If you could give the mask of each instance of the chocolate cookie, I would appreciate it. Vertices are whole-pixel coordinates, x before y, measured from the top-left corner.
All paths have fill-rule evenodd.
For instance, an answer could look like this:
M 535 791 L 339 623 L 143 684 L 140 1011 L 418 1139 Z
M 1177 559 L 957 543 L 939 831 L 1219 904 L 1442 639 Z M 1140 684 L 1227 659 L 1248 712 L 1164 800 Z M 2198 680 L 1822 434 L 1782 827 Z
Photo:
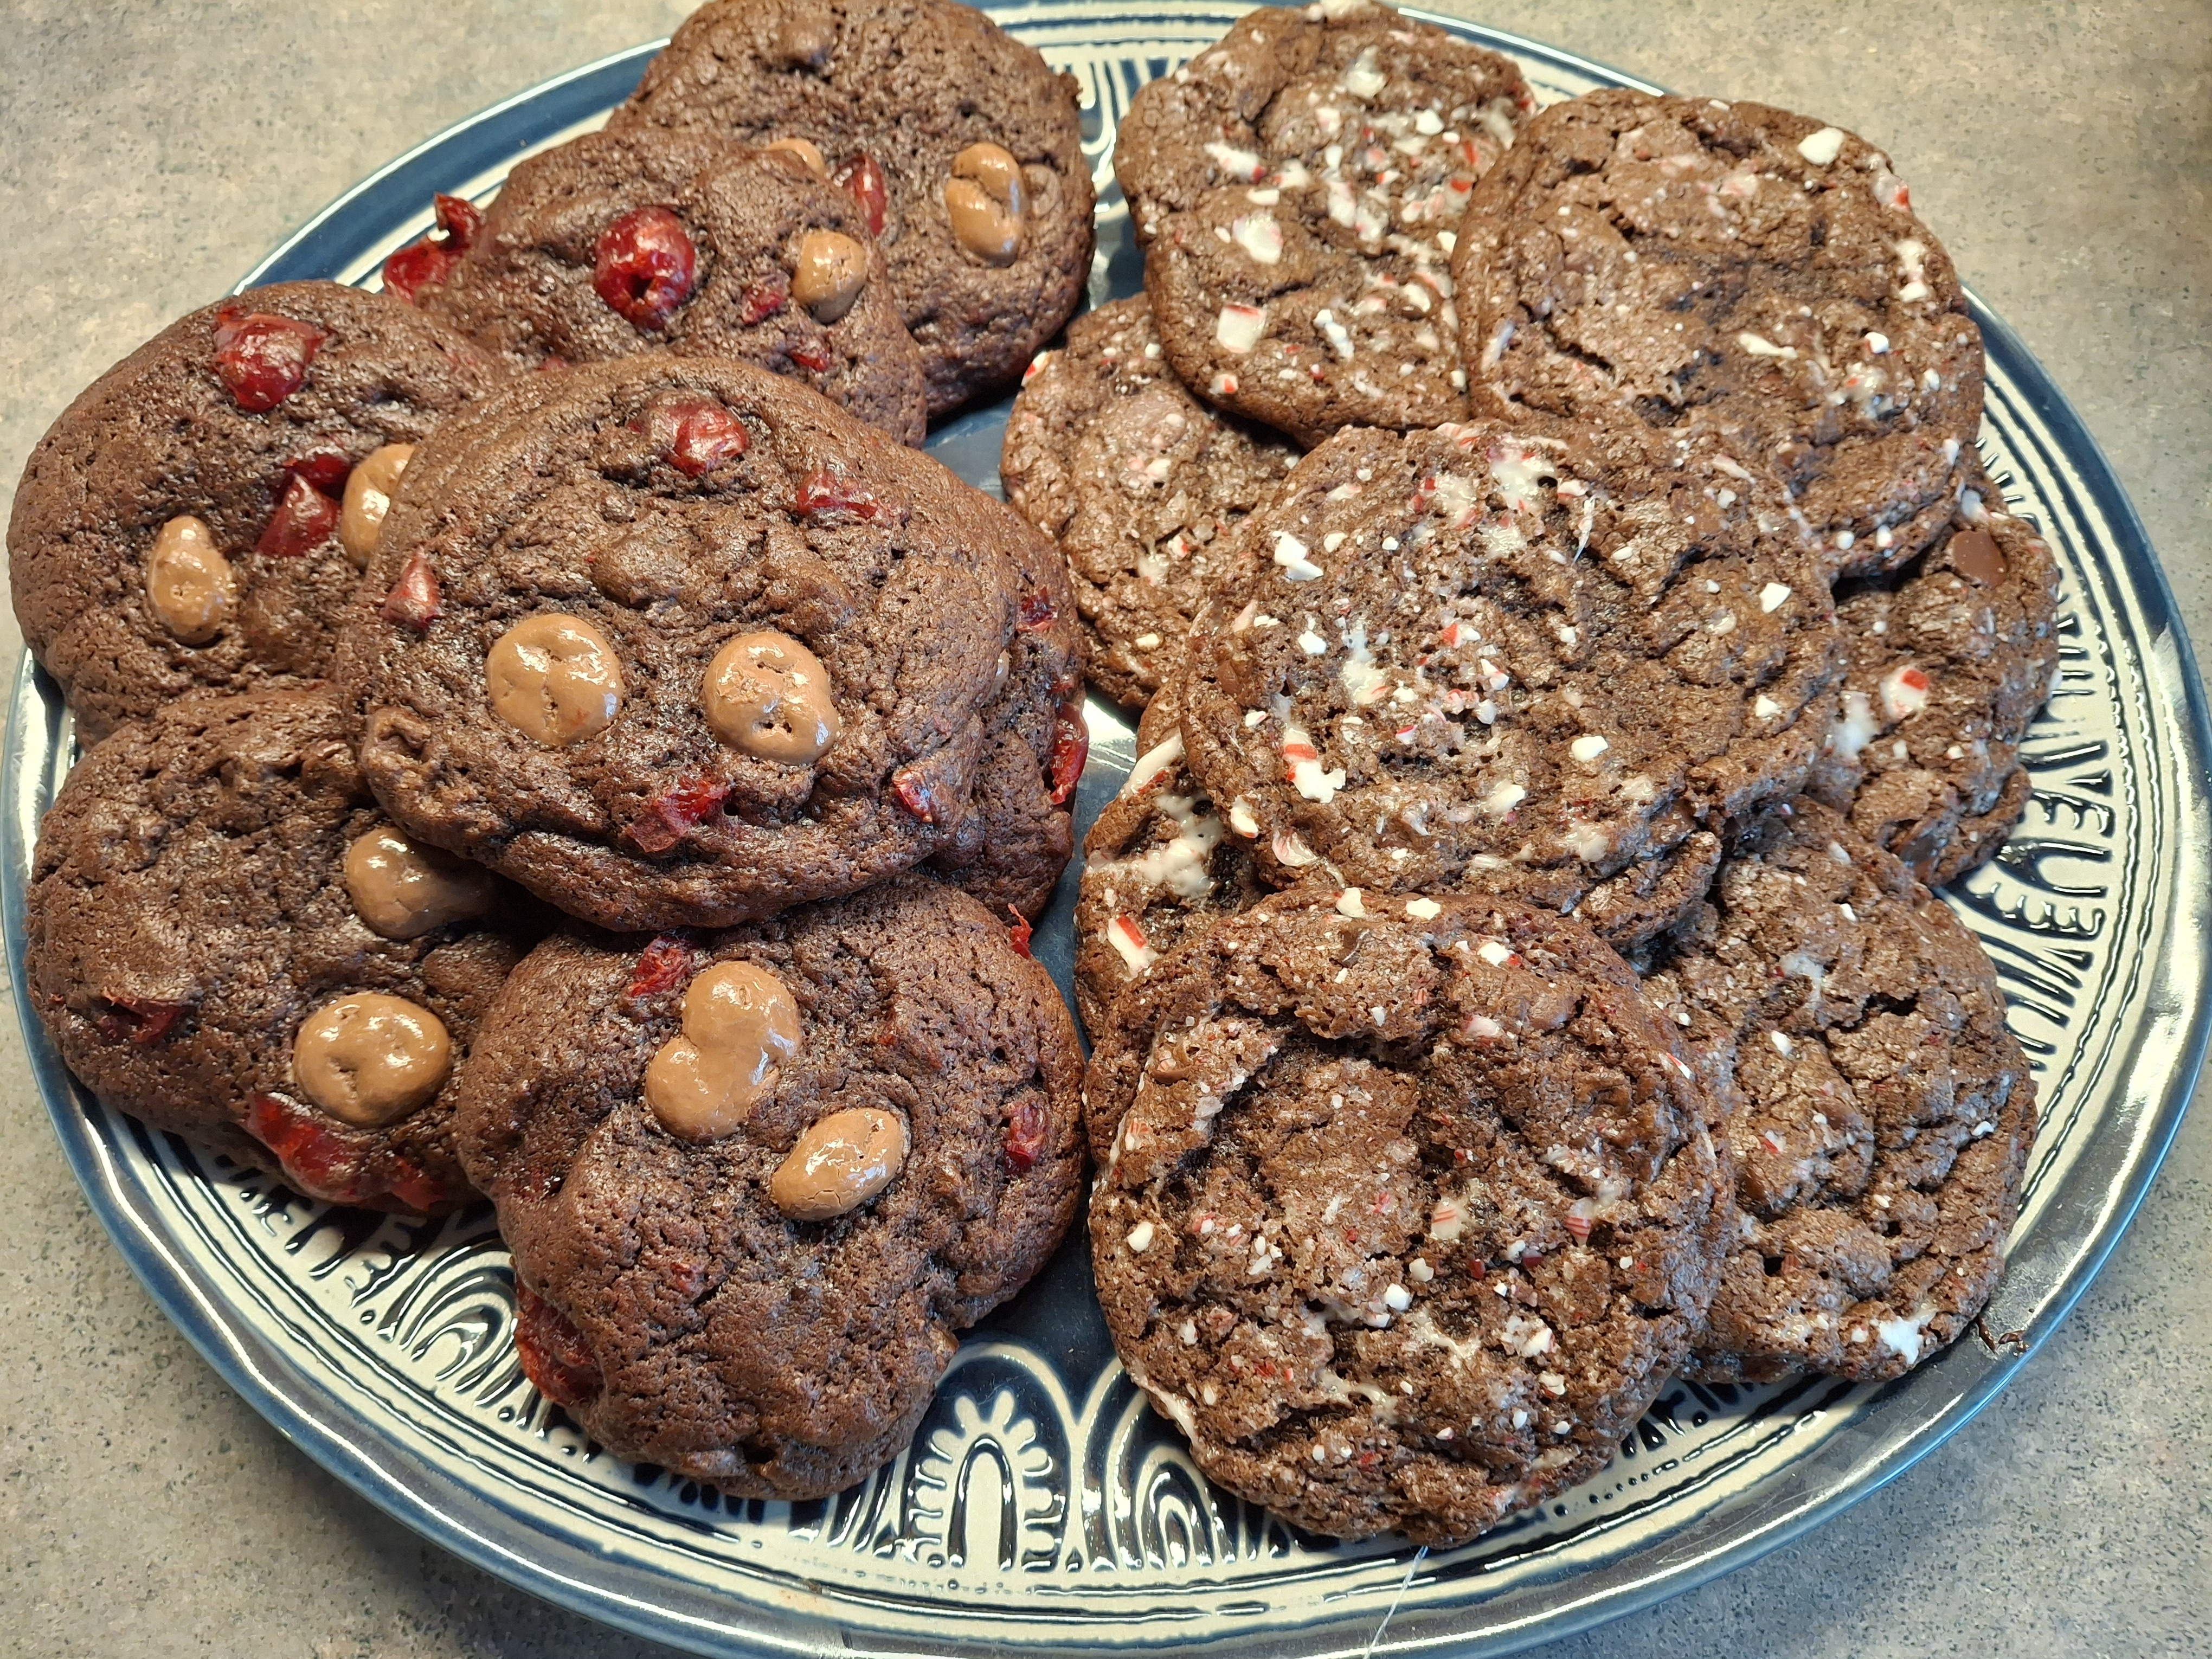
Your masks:
M 519 367 L 536 368 L 550 357 L 574 364 L 652 350 L 742 359 L 799 380 L 908 442 L 919 443 L 927 428 L 921 357 L 902 321 L 899 302 L 861 205 L 790 151 L 754 152 L 707 134 L 645 130 L 589 134 L 520 162 L 456 256 L 411 289 L 416 302 Z
M 1027 570 L 1057 557 L 1017 515 L 800 386 L 740 362 L 648 356 L 548 374 L 425 450 L 423 485 L 395 514 L 368 583 L 381 602 L 357 611 L 341 669 L 364 709 L 363 766 L 380 799 L 412 834 L 497 868 L 576 915 L 617 928 L 725 924 L 871 884 L 962 841 L 992 729 L 983 717 L 999 692 Z
M 1102 810 L 1085 840 L 1085 859 L 1073 924 L 1076 938 L 1074 981 L 1078 1012 L 1094 1041 L 1103 1040 L 1121 993 L 1154 963 L 1225 916 L 1246 910 L 1270 890 L 1259 877 L 1246 840 L 1228 833 L 1218 811 L 1184 766 L 1178 695 L 1172 679 L 1148 703 L 1138 732 L 1139 757 L 1118 795 Z
M 1500 157 L 1534 103 L 1516 67 L 1498 54 L 1366 0 L 1329 0 L 1300 11 L 1264 9 L 1248 14 L 1214 46 L 1139 91 L 1118 131 L 1115 167 L 1148 252 L 1145 279 L 1167 357 L 1185 381 L 1215 402 L 1315 444 L 1346 424 L 1419 428 L 1462 416 L 1468 407 L 1450 261 L 1457 224 L 1476 180 Z
M 963 1328 L 1016 1291 L 1046 1260 L 1072 1221 L 1081 1193 L 1080 1052 L 1059 992 L 973 899 L 916 876 L 733 932 L 638 943 L 599 935 L 556 934 L 523 963 L 492 1012 L 465 1081 L 463 1146 L 470 1170 L 495 1201 L 525 1304 L 519 1340 L 525 1371 L 616 1456 L 659 1464 L 735 1495 L 800 1500 L 842 1491 L 905 1446 Z
M 994 915 L 1036 920 L 1045 909 L 1073 848 L 1073 796 L 1090 753 L 1084 689 L 1086 653 L 1067 562 L 1051 544 L 1032 535 L 1017 550 L 1021 585 L 1015 632 L 1005 656 L 1001 690 L 983 717 L 987 737 L 977 775 L 974 809 L 951 842 L 932 857 L 927 867 L 981 900 Z
M 1607 1463 L 1699 1333 L 1733 1220 L 1708 1096 L 1625 964 L 1577 922 L 1505 902 L 1305 891 L 1277 895 L 1161 963 L 1123 998 L 1085 1079 L 1087 1127 L 1105 1166 L 1089 1211 L 1099 1298 L 1129 1375 L 1183 1431 L 1208 1478 L 1304 1527 L 1346 1539 L 1399 1528 L 1420 1543 L 1456 1544 Z
M 1840 714 L 1808 791 L 1846 814 L 1861 834 L 1902 858 L 1924 882 L 1939 886 L 1978 866 L 2000 848 L 2025 810 L 2033 786 L 2019 757 L 2019 743 L 2051 689 L 2059 659 L 2055 623 L 2059 574 L 2049 549 L 2029 523 L 2004 511 L 2001 495 L 1975 464 L 1948 536 L 1895 578 L 1848 584 L 1838 592 L 1838 619 L 1849 653 Z
M 2027 1060 L 2004 1024 L 2004 999 L 1987 957 L 1958 919 L 1899 863 L 1817 804 L 1802 798 L 1740 846 L 1647 990 L 1707 1043 L 1733 1050 L 1735 1097 L 1729 1119 L 1741 1220 L 1699 1348 L 1698 1370 L 1717 1380 L 1764 1379 L 1801 1366 L 1857 1380 L 1894 1377 L 1967 1330 L 2000 1277 L 2037 1114 Z
M 1229 532 L 1285 474 L 1300 452 L 1277 434 L 1218 414 L 1191 396 L 1165 364 L 1147 301 L 1139 297 L 1117 301 L 1072 323 L 1064 349 L 1042 354 L 1032 367 L 1009 416 L 1000 467 L 1007 501 L 1059 544 L 1073 569 L 1094 683 L 1120 703 L 1142 708 L 1170 668 L 1202 595 L 1228 580 L 1234 560 Z
M 1920 552 L 1948 519 L 1981 417 L 1983 365 L 1980 338 L 1948 254 L 1909 207 L 1908 193 L 1883 155 L 1844 131 L 1765 106 L 1604 89 L 1551 107 L 1528 125 L 1510 155 L 1474 191 L 1455 257 L 1466 362 L 1488 404 L 1569 415 L 1630 415 L 1662 428 L 1706 428 L 1724 440 L 1736 460 L 1783 482 L 1841 574 L 1896 565 Z
M 1352 429 L 1313 452 L 1240 532 L 1258 564 L 1243 605 L 1190 658 L 1182 724 L 1189 769 L 1278 885 L 1316 857 L 1364 888 L 1426 891 L 1466 883 L 1565 911 L 1598 889 L 1607 936 L 1626 945 L 1672 923 L 1697 899 L 1718 857 L 1717 834 L 1800 787 L 1831 724 L 1841 650 L 1819 569 L 1777 505 L 1732 460 L 1697 444 L 1653 449 L 1630 428 L 1564 430 L 1485 422 L 1409 434 Z
M 14 606 L 27 642 L 67 696 L 82 736 L 92 741 L 188 692 L 302 685 L 329 672 L 335 633 L 410 452 L 441 420 L 492 385 L 498 371 L 454 331 L 392 300 L 331 283 L 301 282 L 257 289 L 184 317 L 102 375 L 57 420 L 33 453 L 17 489 L 8 537 Z
M 33 1004 L 65 1062 L 101 1102 L 334 1202 L 428 1212 L 452 1208 L 470 1193 L 454 1148 L 453 1075 L 468 1053 L 479 1020 L 529 939 L 521 896 L 483 872 L 413 844 L 377 810 L 353 757 L 348 713 L 322 691 L 270 690 L 236 697 L 191 699 L 120 729 L 78 763 L 41 827 L 27 910 L 27 972 Z
M 757 145 L 787 143 L 851 192 L 867 211 L 924 362 L 929 413 L 938 416 L 1012 380 L 1075 309 L 1091 262 L 1093 190 L 1081 143 L 1075 83 L 978 11 L 947 0 L 710 0 L 686 21 L 610 123 L 616 131 L 647 126 L 705 131 Z

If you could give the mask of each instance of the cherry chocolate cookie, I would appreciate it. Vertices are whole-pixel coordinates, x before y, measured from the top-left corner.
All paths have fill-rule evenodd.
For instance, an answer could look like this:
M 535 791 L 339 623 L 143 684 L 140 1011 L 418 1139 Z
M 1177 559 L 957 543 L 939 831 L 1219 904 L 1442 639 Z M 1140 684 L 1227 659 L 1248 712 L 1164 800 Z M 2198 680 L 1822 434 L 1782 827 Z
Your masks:
M 296 282 L 254 289 L 184 317 L 105 374 L 72 403 L 33 450 L 17 489 L 8 537 L 13 604 L 27 643 L 62 689 L 88 741 L 192 690 L 234 692 L 308 684 L 329 673 L 336 633 L 414 444 L 495 381 L 497 367 L 455 331 L 393 300 L 330 282 Z
M 1896 576 L 1844 584 L 1838 592 L 1838 618 L 1849 655 L 1840 714 L 1808 792 L 1845 813 L 1859 832 L 1904 860 L 1929 886 L 1942 885 L 1980 866 L 1999 850 L 2026 809 L 2033 785 L 2018 756 L 2021 741 L 2050 693 L 2060 659 L 2055 620 L 2059 574 L 2050 549 L 2028 522 L 2005 511 L 2000 494 L 1977 464 L 1970 471 L 1948 535 Z
M 1091 264 L 1093 185 L 1082 149 L 1075 83 L 976 9 L 946 0 L 708 0 L 679 27 L 610 124 L 616 132 L 656 127 L 702 131 L 757 146 L 785 145 L 848 191 L 864 207 L 923 359 L 929 413 L 937 416 L 1012 380 L 1077 306 Z
M 896 1454 L 909 1440 L 963 1329 L 1018 1291 L 1044 1262 L 1070 1225 L 1081 1194 L 1080 1057 L 1072 1023 L 1054 985 L 974 899 L 912 875 L 857 895 L 728 932 L 635 941 L 581 933 L 556 933 L 521 964 L 493 1010 L 466 1079 L 462 1140 L 469 1170 L 494 1200 L 516 1267 L 524 1371 L 616 1456 L 658 1464 L 738 1496 L 798 1500 L 839 1492 Z
M 1701 911 L 1659 957 L 1646 991 L 1709 1049 L 1732 1051 L 1735 1098 L 1729 1103 L 1741 1221 L 1699 1346 L 1697 1371 L 1714 1380 L 1763 1380 L 1800 1368 L 1861 1380 L 1893 1378 L 1965 1333 L 2001 1276 L 2037 1115 L 2027 1057 L 2004 1025 L 2005 1002 L 1989 959 L 1957 917 L 1898 860 L 1857 835 L 1839 816 L 1803 798 L 1774 815 L 1734 851 Z
M 1119 129 L 1114 165 L 1147 249 L 1146 283 L 1167 357 L 1184 380 L 1215 403 L 1315 444 L 1346 424 L 1419 428 L 1463 416 L 1468 406 L 1451 262 L 1456 228 L 1477 179 L 1498 161 L 1535 105 L 1517 69 L 1504 57 L 1368 0 L 1327 0 L 1300 10 L 1263 8 L 1246 15 L 1216 46 L 1139 91 Z
M 1831 725 L 1842 660 L 1827 587 L 1779 503 L 1709 445 L 1655 446 L 1628 427 L 1565 429 L 1486 421 L 1412 434 L 1354 428 L 1313 451 L 1242 531 L 1257 566 L 1239 611 L 1231 593 L 1181 683 L 1186 765 L 1273 884 L 1320 860 L 1368 889 L 1431 891 L 1466 884 L 1565 911 L 1583 905 L 1608 941 L 1626 946 L 1673 923 L 1698 899 L 1718 860 L 1720 835 L 1801 786 Z
M 528 945 L 534 905 L 486 872 L 415 843 L 380 812 L 354 760 L 348 711 L 321 690 L 270 690 L 234 697 L 196 697 L 120 729 L 78 763 L 41 826 L 28 907 L 26 970 L 33 1004 L 63 1059 L 102 1103 L 275 1175 L 308 1195 L 336 1202 L 419 1212 L 450 1210 L 471 1194 L 455 1149 L 453 1078 L 497 989 Z
M 1085 1079 L 1087 1129 L 1103 1168 L 1089 1208 L 1098 1294 L 1117 1350 L 1133 1382 L 1182 1429 L 1208 1478 L 1301 1526 L 1348 1540 L 1397 1528 L 1422 1544 L 1458 1544 L 1605 1466 L 1700 1333 L 1734 1218 L 1709 1095 L 1627 966 L 1577 921 L 1473 895 L 1436 899 L 1307 890 L 1276 895 L 1166 958 L 1124 996 Z
M 363 767 L 386 807 L 416 836 L 500 870 L 572 914 L 613 928 L 723 925 L 867 885 L 965 841 L 1030 572 L 1058 556 L 1018 515 L 801 386 L 742 362 L 652 356 L 539 376 L 425 452 L 422 489 L 392 518 L 343 654 L 343 681 L 364 709 Z
M 1019 592 L 1013 637 L 1004 656 L 999 695 L 982 715 L 987 733 L 974 797 L 975 809 L 925 867 L 981 899 L 994 914 L 1036 920 L 1047 906 L 1073 848 L 1073 796 L 1088 759 L 1089 738 L 1085 714 L 1085 646 L 1066 562 L 1048 541 L 1030 535 L 1018 550 Z
M 647 129 L 588 134 L 518 164 L 466 243 L 409 289 L 414 301 L 520 368 L 598 361 L 649 350 L 738 358 L 802 380 L 854 414 L 916 444 L 927 428 L 921 357 L 902 323 L 899 301 L 862 206 L 792 151 L 752 151 L 709 135 Z M 412 248 L 394 256 L 406 282 Z
M 1884 155 L 1842 130 L 1762 105 L 1605 89 L 1549 107 L 1526 126 L 1510 155 L 1474 189 L 1455 253 L 1465 355 L 1484 408 L 1642 419 L 1660 428 L 1709 428 L 1739 463 L 1781 482 L 1840 574 L 1889 568 L 1918 555 L 1948 520 L 1982 416 L 1982 341 L 1947 252 L 1910 209 L 1908 192 Z
M 1279 434 L 1220 414 L 1191 396 L 1165 363 L 1148 302 L 1141 296 L 1115 301 L 1073 322 L 1064 348 L 1042 354 L 1030 370 L 1009 416 L 1000 467 L 1007 501 L 1058 543 L 1073 568 L 1094 684 L 1119 703 L 1141 709 L 1172 668 L 1200 599 L 1237 567 L 1230 532 L 1286 473 L 1301 452 Z

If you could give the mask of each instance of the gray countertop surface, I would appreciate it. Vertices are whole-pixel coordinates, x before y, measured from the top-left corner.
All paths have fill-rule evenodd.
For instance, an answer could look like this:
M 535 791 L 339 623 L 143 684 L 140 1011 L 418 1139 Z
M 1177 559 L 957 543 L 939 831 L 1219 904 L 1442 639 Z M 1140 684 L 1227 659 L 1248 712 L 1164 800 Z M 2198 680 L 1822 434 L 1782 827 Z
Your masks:
M 2022 334 L 2078 408 L 2138 507 L 2200 647 L 2212 629 L 2212 4 L 1908 4 L 1437 0 L 1441 8 L 1560 46 L 1678 88 L 1784 104 L 1856 130 L 1888 149 L 1969 283 Z M 36 1100 L 11 1021 L 0 1046 L 0 1650 L 37 1655 L 609 1656 L 662 1651 L 537 1602 L 417 1540 L 297 1454 L 207 1368 L 143 1292 L 84 1204 Z M 659 0 L 594 7 L 550 0 L 338 0 L 313 7 L 259 0 L 10 0 L 0 21 L 0 477 L 11 483 L 35 440 L 78 388 L 176 315 L 218 296 L 282 237 L 363 174 L 451 123 L 562 70 L 668 32 L 687 8 Z M 2212 1113 L 2191 1117 L 2136 1224 L 2067 1324 L 1978 1420 L 1905 1476 L 1796 1545 L 1662 1607 L 1546 1650 L 1561 1656 L 2138 1655 L 2212 1653 L 2207 1451 L 2212 1445 Z M 13 619 L 0 619 L 0 661 L 19 648 Z

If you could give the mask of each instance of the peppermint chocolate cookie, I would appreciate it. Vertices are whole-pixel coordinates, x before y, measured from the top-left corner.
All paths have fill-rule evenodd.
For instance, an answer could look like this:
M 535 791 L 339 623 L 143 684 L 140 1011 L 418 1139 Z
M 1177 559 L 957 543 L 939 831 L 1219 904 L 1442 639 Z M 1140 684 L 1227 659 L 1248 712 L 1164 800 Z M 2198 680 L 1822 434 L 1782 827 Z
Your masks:
M 984 714 L 1000 692 L 1027 569 L 1057 557 L 1017 515 L 800 386 L 741 362 L 652 356 L 547 374 L 425 452 L 424 487 L 392 520 L 348 640 L 342 672 L 364 710 L 363 766 L 380 800 L 413 835 L 499 869 L 573 914 L 611 927 L 721 925 L 870 884 L 961 842 L 993 730 Z
M 978 11 L 947 0 L 710 0 L 685 21 L 610 124 L 617 131 L 654 126 L 703 131 L 758 146 L 784 146 L 848 191 L 865 209 L 924 361 L 929 413 L 939 415 L 1012 380 L 1074 310 L 1091 264 L 1093 188 L 1081 143 L 1075 83 Z
M 1849 655 L 1840 714 L 1808 791 L 1845 813 L 1860 833 L 1901 857 L 1924 882 L 1939 886 L 1978 866 L 1998 851 L 2025 810 L 2033 786 L 2018 756 L 2021 739 L 2050 693 L 2060 658 L 2055 625 L 2058 571 L 2049 549 L 2030 524 L 2004 511 L 2001 495 L 1975 464 L 1948 536 L 1896 578 L 1849 584 L 1838 593 L 1838 618 Z
M 461 1105 L 467 1166 L 495 1201 L 517 1269 L 523 1370 L 616 1456 L 656 1463 L 738 1496 L 801 1500 L 841 1492 L 897 1453 L 910 1438 L 963 1329 L 1012 1294 L 1042 1265 L 1071 1223 L 1081 1193 L 1080 1052 L 1058 990 L 973 899 L 915 876 L 731 933 L 639 941 L 566 933 L 546 941 L 517 971 L 487 1023 Z
M 1117 795 L 1102 810 L 1085 840 L 1085 860 L 1074 919 L 1076 942 L 1074 979 L 1077 1011 L 1094 1041 L 1103 1040 L 1120 994 L 1147 969 L 1225 915 L 1241 914 L 1270 890 L 1259 877 L 1246 841 L 1228 833 L 1218 812 L 1184 766 L 1179 697 L 1172 680 L 1148 702 L 1138 731 L 1139 757 Z
M 2004 1026 L 2004 1000 L 1988 958 L 1959 920 L 1895 859 L 1859 836 L 1837 815 L 1802 798 L 1736 849 L 1696 918 L 1646 989 L 1697 1036 L 1733 1050 L 1735 1094 L 1730 1121 L 1741 1222 L 1699 1347 L 1698 1370 L 1710 1378 L 1762 1380 L 1801 1367 L 1860 1380 L 1894 1377 L 1965 1333 L 1985 1304 L 2001 1273 L 2037 1115 L 2027 1058 Z
M 1498 161 L 1534 103 L 1516 68 L 1504 57 L 1367 0 L 1327 0 L 1301 10 L 1264 9 L 1246 15 L 1218 45 L 1139 91 L 1118 131 L 1115 167 L 1148 252 L 1145 279 L 1168 359 L 1184 380 L 1215 402 L 1315 444 L 1346 424 L 1424 427 L 1463 416 L 1468 405 L 1450 262 L 1457 225 L 1476 180 Z
M 526 945 L 522 896 L 484 872 L 414 842 L 379 812 L 354 759 L 348 712 L 320 691 L 270 690 L 233 698 L 196 697 L 120 729 L 78 763 L 41 827 L 27 915 L 27 972 L 33 1001 L 63 1059 L 102 1103 L 273 1174 L 304 1193 L 334 1202 L 429 1212 L 453 1207 L 471 1192 L 454 1150 L 453 1079 L 491 999 Z
M 26 641 L 68 698 L 82 736 L 92 741 L 188 692 L 303 685 L 329 672 L 335 635 L 413 445 L 495 380 L 494 365 L 454 331 L 395 301 L 331 283 L 298 282 L 255 289 L 185 316 L 103 374 L 63 413 L 33 451 L 17 489 L 8 536 L 12 596 Z
M 1668 925 L 1697 899 L 1718 857 L 1716 835 L 1800 787 L 1832 722 L 1840 647 L 1821 574 L 1778 504 L 1728 458 L 1702 445 L 1652 446 L 1631 428 L 1562 429 L 1484 422 L 1413 434 L 1348 430 L 1311 453 L 1241 532 L 1258 565 L 1243 604 L 1190 659 L 1182 722 L 1188 769 L 1278 885 L 1318 858 L 1363 888 L 1427 891 L 1466 883 L 1564 911 L 1609 882 L 1601 907 L 1608 934 L 1625 945 Z
M 1286 473 L 1300 452 L 1277 434 L 1218 414 L 1191 396 L 1166 365 L 1147 301 L 1142 296 L 1117 301 L 1072 323 L 1064 348 L 1041 355 L 1027 375 L 1009 416 L 1000 470 L 1008 501 L 1058 543 L 1073 569 L 1094 683 L 1125 706 L 1142 708 L 1171 668 L 1201 596 L 1228 581 L 1237 565 L 1229 532 Z
M 520 368 L 588 362 L 650 350 L 738 358 L 795 378 L 908 442 L 920 442 L 927 428 L 921 358 L 902 324 L 899 302 L 862 206 L 792 151 L 753 152 L 707 134 L 647 130 L 588 134 L 518 164 L 464 247 L 413 291 L 416 301 Z
M 1919 554 L 1948 520 L 1982 414 L 1981 340 L 1948 254 L 1910 208 L 1908 192 L 1883 154 L 1842 130 L 1765 106 L 1606 89 L 1550 107 L 1528 125 L 1511 155 L 1474 190 L 1455 253 L 1466 360 L 1486 405 L 1579 416 L 1630 416 L 1664 428 L 1706 428 L 1723 439 L 1737 462 L 1781 481 L 1842 574 L 1893 566 Z
M 1133 1381 L 1182 1429 L 1207 1477 L 1302 1526 L 1346 1539 L 1394 1529 L 1436 1546 L 1462 1542 L 1605 1466 L 1700 1332 L 1733 1220 L 1708 1095 L 1626 966 L 1578 922 L 1506 902 L 1364 895 L 1356 890 L 1278 894 L 1162 962 L 1124 997 L 1085 1079 L 1087 1127 L 1104 1167 L 1089 1211 L 1098 1292 L 1115 1346 Z

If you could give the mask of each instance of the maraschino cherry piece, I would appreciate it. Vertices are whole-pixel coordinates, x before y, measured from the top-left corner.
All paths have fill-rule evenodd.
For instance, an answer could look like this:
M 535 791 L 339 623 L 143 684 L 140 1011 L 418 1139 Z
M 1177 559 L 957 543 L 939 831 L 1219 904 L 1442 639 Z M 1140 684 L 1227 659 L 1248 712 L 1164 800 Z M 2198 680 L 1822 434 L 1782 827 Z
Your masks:
M 337 530 L 342 506 L 296 471 L 289 472 L 275 512 L 257 544 L 257 552 L 272 557 L 299 557 L 321 544 Z
M 693 290 L 696 260 L 696 247 L 676 214 L 665 206 L 640 208 L 621 216 L 601 234 L 595 246 L 594 288 L 605 304 L 639 329 L 656 332 L 662 330 Z
M 1064 702 L 1056 712 L 1053 747 L 1050 757 L 1051 801 L 1054 805 L 1064 804 L 1074 790 L 1087 762 L 1089 735 L 1083 716 L 1083 706 L 1079 696 Z
M 871 234 L 880 236 L 884 228 L 888 198 L 887 179 L 882 167 L 867 152 L 859 152 L 836 169 L 832 180 L 848 192 L 864 208 Z
M 328 337 L 325 331 L 310 324 L 270 313 L 227 313 L 220 316 L 215 333 L 215 365 L 219 377 L 240 409 L 250 413 L 264 413 L 276 407 L 301 388 L 317 351 Z
M 441 611 L 441 588 L 435 569 L 420 550 L 412 554 L 380 608 L 382 619 L 426 632 Z
M 483 225 L 483 212 L 468 198 L 441 192 L 433 198 L 436 227 L 429 234 L 389 256 L 383 268 L 384 291 L 412 304 L 422 289 L 443 283 L 474 241 Z
M 1044 1149 L 1048 1124 L 1043 1109 L 1033 1101 L 1024 1101 L 1015 1108 L 1010 1116 L 1004 1145 L 1008 1164 L 1015 1174 L 1024 1174 L 1033 1167 Z
M 538 1297 L 518 1279 L 514 1285 L 517 1315 L 514 1346 L 524 1374 L 546 1399 L 565 1407 L 578 1407 L 597 1395 L 603 1385 L 602 1373 L 594 1355 L 573 1322 L 556 1308 Z
M 749 435 L 738 417 L 721 404 L 704 399 L 673 409 L 674 428 L 669 452 L 670 464 L 687 477 L 697 477 L 744 453 L 749 446 Z

